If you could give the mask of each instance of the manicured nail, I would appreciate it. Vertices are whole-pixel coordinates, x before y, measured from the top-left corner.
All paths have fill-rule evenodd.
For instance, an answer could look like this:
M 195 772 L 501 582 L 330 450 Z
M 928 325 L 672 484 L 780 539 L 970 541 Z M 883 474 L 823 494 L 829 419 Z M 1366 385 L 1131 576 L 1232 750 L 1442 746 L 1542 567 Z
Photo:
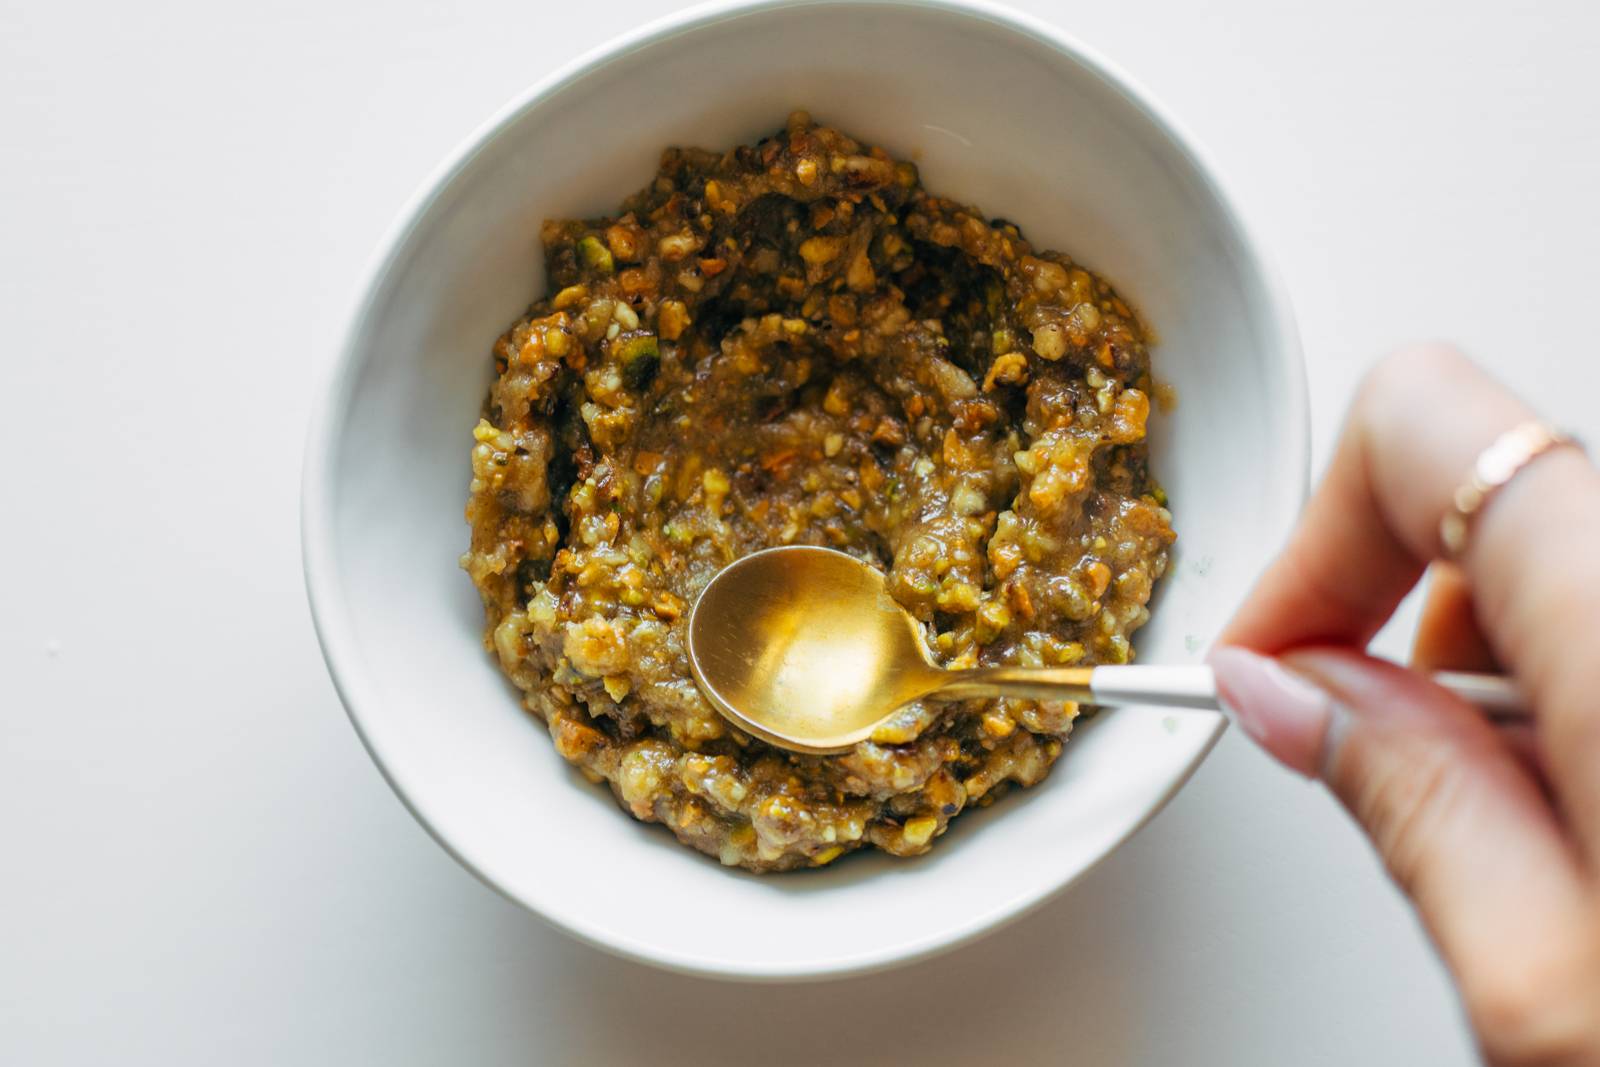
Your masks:
M 1250 737 L 1286 766 L 1308 777 L 1317 777 L 1327 734 L 1334 717 L 1334 703 L 1327 694 L 1302 677 L 1287 670 L 1274 659 L 1237 647 L 1214 648 L 1206 658 L 1214 671 L 1219 700 Z

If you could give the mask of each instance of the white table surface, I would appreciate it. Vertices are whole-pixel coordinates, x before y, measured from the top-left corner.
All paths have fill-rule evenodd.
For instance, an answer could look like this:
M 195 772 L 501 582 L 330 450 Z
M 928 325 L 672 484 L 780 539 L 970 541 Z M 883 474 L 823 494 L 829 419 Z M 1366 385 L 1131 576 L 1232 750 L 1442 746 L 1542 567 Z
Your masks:
M 330 356 L 364 264 L 393 215 L 438 159 L 505 100 L 565 58 L 673 5 L 641 2 L 92 3 L 0 3 L 0 470 L 7 496 L 0 629 L 0 1064 L 709 1063 L 755 1048 L 760 1062 L 1415 1065 L 1471 1062 L 1472 1047 L 1445 979 L 1414 919 L 1330 799 L 1275 768 L 1233 733 L 1157 822 L 1043 911 L 970 948 L 886 975 L 806 986 L 747 987 L 669 976 L 579 946 L 485 889 L 451 861 L 405 813 L 365 756 L 322 669 L 302 591 L 297 537 L 300 452 L 316 367 Z M 1366 1 L 1173 3 L 1027 3 L 1090 42 L 1154 89 L 1212 150 L 1285 271 L 1306 337 L 1319 467 L 1358 375 L 1387 345 L 1442 334 L 1478 353 L 1556 418 L 1600 441 L 1594 317 L 1600 223 L 1600 7 L 1578 3 Z

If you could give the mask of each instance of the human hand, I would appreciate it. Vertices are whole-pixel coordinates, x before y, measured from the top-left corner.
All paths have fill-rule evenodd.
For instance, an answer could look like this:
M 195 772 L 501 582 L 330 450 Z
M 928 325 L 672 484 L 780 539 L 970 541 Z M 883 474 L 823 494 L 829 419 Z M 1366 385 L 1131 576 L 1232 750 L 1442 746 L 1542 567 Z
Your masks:
M 1366 830 L 1400 888 L 1410 896 L 1455 978 L 1485 1055 L 1494 1064 L 1600 1064 L 1600 648 L 1600 473 L 1576 448 L 1558 447 L 1532 460 L 1478 512 L 1461 559 L 1443 564 L 1438 524 L 1480 452 L 1502 432 L 1534 417 L 1529 409 L 1465 358 L 1444 346 L 1419 346 L 1385 360 L 1361 388 L 1330 467 L 1285 549 L 1264 574 L 1211 653 L 1220 693 L 1244 730 L 1282 763 L 1324 782 Z M 1367 657 L 1362 650 L 1432 563 L 1434 573 L 1413 652 L 1413 667 L 1430 669 L 1505 669 L 1514 676 L 1535 712 L 1531 724 L 1501 728 L 1417 672 Z

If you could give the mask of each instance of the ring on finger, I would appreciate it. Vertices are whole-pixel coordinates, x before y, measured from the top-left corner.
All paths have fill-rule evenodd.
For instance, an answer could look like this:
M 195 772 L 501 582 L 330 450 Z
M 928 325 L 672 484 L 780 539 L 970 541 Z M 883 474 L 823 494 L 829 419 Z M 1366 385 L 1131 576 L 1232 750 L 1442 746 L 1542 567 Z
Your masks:
M 1570 435 L 1539 420 L 1528 420 L 1504 432 L 1478 455 L 1468 479 L 1454 491 L 1450 507 L 1440 521 L 1439 537 L 1448 558 L 1458 559 L 1466 548 L 1474 518 L 1494 495 L 1537 458 L 1563 446 L 1582 447 L 1581 443 Z

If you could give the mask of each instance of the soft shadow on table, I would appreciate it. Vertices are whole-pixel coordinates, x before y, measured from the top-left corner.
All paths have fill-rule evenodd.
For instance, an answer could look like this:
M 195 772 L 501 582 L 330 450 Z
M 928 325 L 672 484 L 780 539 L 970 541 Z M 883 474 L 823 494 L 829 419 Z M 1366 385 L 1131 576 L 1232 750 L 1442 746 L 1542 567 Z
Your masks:
M 1065 893 L 997 933 L 956 951 L 888 972 L 826 982 L 754 985 L 677 976 L 601 954 L 546 928 L 514 930 L 521 916 L 507 908 L 501 934 L 539 952 L 521 960 L 502 959 L 501 979 L 523 977 L 525 995 L 558 995 L 561 1005 L 545 1016 L 534 1063 L 558 1048 L 569 1062 L 705 1065 L 737 1049 L 756 1054 L 748 1062 L 783 1064 L 1030 1062 L 1056 1048 L 1052 1061 L 1104 1065 L 1147 1062 L 1164 1054 L 1144 1041 L 1146 1012 L 1172 1013 L 1197 1002 L 1185 985 L 1204 975 L 1204 961 L 1169 959 L 1172 924 L 1222 921 L 1191 883 L 1204 881 L 1209 857 L 1195 830 L 1216 813 L 1217 797 L 1207 798 L 1203 772 L 1164 815 Z M 731 916 L 683 915 L 663 921 L 715 923 L 738 920 Z M 1233 1021 L 1219 1019 L 1209 1037 L 1224 1041 Z M 647 887 L 641 887 L 640 908 L 652 907 Z
M 1153 1064 L 1224 1067 L 1284 1061 L 1261 1056 L 1292 1035 L 1295 1067 L 1360 1063 L 1375 1067 L 1466 1063 L 1459 1028 L 1412 1026 L 1418 1014 L 1448 1023 L 1455 1017 L 1447 989 L 1398 896 L 1381 914 L 1347 890 L 1351 869 L 1381 878 L 1367 848 L 1321 791 L 1280 771 L 1238 737 L 1228 735 L 1166 811 L 1069 890 L 1007 928 L 962 949 L 897 970 L 831 982 L 749 985 L 678 976 L 608 956 L 561 934 L 479 884 L 449 861 L 376 782 L 350 776 L 343 806 L 317 806 L 348 817 L 319 823 L 328 860 L 308 869 L 340 871 L 338 878 L 307 888 L 304 908 L 328 929 L 303 931 L 299 965 L 325 972 L 321 982 L 348 992 L 307 1005 L 274 980 L 256 990 L 297 1015 L 271 1047 L 271 1062 L 328 1062 L 329 1048 L 398 1063 L 693 1065 L 1070 1063 L 1099 1067 Z M 678 901 L 662 922 L 707 926 L 741 921 Z M 1309 928 L 1346 932 L 1313 958 L 1300 952 Z M 664 905 L 643 883 L 633 905 L 646 912 Z
M 1137 1027 L 1138 999 L 1119 954 L 1118 941 L 1137 914 L 1107 907 L 1122 874 L 1113 868 L 1071 894 L 976 945 L 890 972 L 823 983 L 744 985 L 665 976 L 642 967 L 596 956 L 576 968 L 599 1023 L 579 1043 L 583 1058 L 606 1063 L 703 1064 L 709 1048 L 763 1050 L 750 1061 L 769 1064 L 854 1063 L 1001 1063 L 1040 1043 L 1041 1030 L 1074 1032 L 1071 1062 L 1115 1064 L 1135 1061 L 1129 1036 Z M 607 1005 L 627 1005 L 627 1026 L 605 1026 Z
M 764 1064 L 1001 1063 L 1038 1042 L 1044 1031 L 1072 1034 L 1072 1055 L 1062 1062 L 1111 1065 L 1138 1061 L 1128 1036 L 1138 1028 L 1139 995 L 1131 988 L 1121 943 L 1142 920 L 1136 909 L 1114 903 L 1127 895 L 1125 880 L 1154 875 L 1138 855 L 1101 869 L 1067 895 L 983 941 L 924 962 L 878 974 L 825 982 L 773 984 L 740 984 L 672 975 L 595 952 L 553 933 L 540 960 L 528 960 L 529 983 L 546 984 L 551 965 L 562 972 L 564 1009 L 558 1046 L 566 1049 L 571 1063 L 705 1065 L 741 1049 L 750 1055 L 738 1061 Z M 546 1048 L 529 1054 L 529 1063 L 545 1062 Z

